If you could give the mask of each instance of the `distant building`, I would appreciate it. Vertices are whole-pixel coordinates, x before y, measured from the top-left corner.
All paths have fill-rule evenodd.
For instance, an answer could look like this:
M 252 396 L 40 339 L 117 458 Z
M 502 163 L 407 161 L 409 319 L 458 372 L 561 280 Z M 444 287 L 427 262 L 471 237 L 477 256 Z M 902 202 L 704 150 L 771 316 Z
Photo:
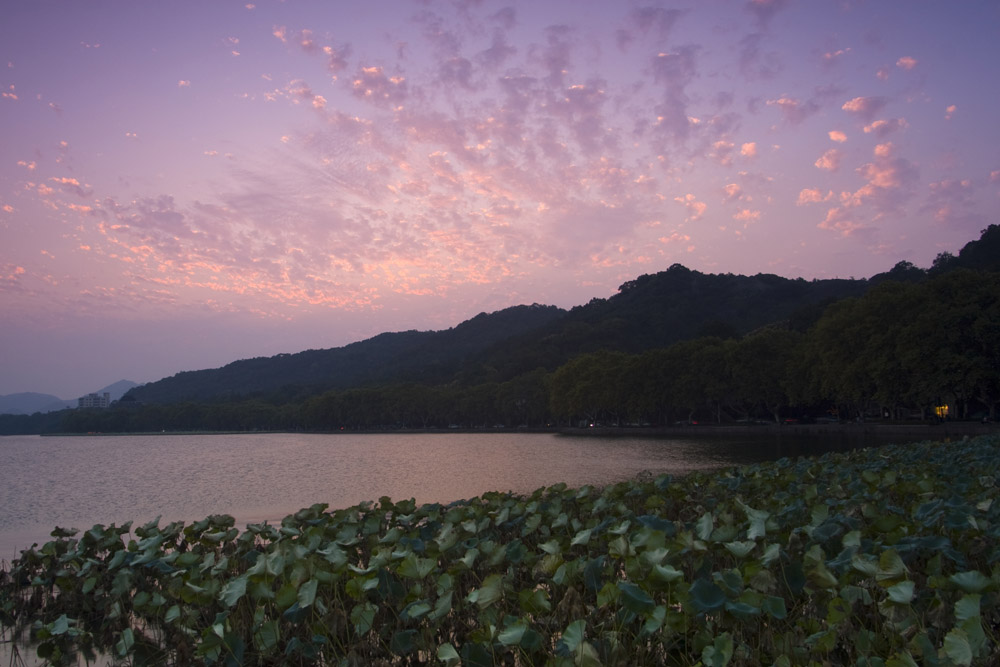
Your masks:
M 111 404 L 110 392 L 104 392 L 103 394 L 91 393 L 78 399 L 78 408 L 106 408 Z

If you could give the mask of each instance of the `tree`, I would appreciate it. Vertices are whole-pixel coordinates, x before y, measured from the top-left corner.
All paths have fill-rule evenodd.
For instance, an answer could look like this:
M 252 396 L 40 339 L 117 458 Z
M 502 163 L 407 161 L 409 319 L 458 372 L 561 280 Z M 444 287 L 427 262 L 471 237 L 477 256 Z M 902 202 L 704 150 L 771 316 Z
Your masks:
M 773 327 L 769 327 L 749 335 L 731 346 L 730 359 L 734 397 L 751 411 L 758 406 L 762 407 L 779 423 L 782 408 L 787 407 L 790 401 L 790 382 L 791 364 L 804 337 L 801 333 Z

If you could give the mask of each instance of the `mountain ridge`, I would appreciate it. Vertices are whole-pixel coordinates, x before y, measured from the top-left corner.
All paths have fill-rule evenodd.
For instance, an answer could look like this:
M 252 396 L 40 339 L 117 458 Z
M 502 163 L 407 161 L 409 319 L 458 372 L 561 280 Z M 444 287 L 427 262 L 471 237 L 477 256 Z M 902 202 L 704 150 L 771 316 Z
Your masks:
M 49 394 L 34 392 L 20 392 L 0 396 L 0 414 L 28 414 L 53 412 L 77 406 L 78 399 L 65 399 Z M 128 380 L 120 380 L 91 393 L 102 394 L 106 392 L 110 394 L 112 401 L 118 400 L 131 389 L 139 384 Z
M 447 330 L 388 332 L 343 346 L 234 361 L 220 368 L 183 372 L 130 390 L 126 400 L 155 403 L 187 401 L 224 401 L 256 396 L 284 401 L 299 400 L 322 392 L 391 383 L 441 384 L 453 381 L 465 386 L 486 382 L 503 382 L 537 369 L 552 370 L 577 355 L 604 349 L 635 353 L 700 336 L 738 337 L 778 321 L 803 332 L 818 318 L 827 304 L 844 298 L 860 296 L 870 287 L 887 280 L 910 282 L 957 268 L 1000 271 L 1000 225 L 990 225 L 978 239 L 965 244 L 957 256 L 942 251 L 926 271 L 904 261 L 870 279 L 793 279 L 770 274 L 707 274 L 676 264 L 658 273 L 641 275 L 622 284 L 616 294 L 565 310 L 540 304 L 514 306 L 492 313 L 482 313 Z

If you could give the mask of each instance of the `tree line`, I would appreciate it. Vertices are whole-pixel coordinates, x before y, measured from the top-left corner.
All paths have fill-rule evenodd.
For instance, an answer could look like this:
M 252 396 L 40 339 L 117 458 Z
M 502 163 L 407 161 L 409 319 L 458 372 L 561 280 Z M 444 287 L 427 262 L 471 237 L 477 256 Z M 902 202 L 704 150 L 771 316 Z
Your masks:
M 506 381 L 427 385 L 411 382 L 330 391 L 304 399 L 289 388 L 289 401 L 276 394 L 236 401 L 119 405 L 99 410 L 71 410 L 45 415 L 0 417 L 0 432 L 125 432 L 207 430 L 306 430 L 310 431 L 571 426 L 584 424 L 661 425 L 682 422 L 780 421 L 790 418 L 934 418 L 936 407 L 948 405 L 950 418 L 966 419 L 983 413 L 993 420 L 1000 397 L 1000 274 L 958 269 L 915 283 L 888 280 L 877 284 L 860 297 L 839 300 L 827 306 L 811 326 L 799 331 L 785 322 L 758 329 L 740 338 L 701 337 L 638 353 L 605 350 L 579 355 L 552 371 L 539 368 Z

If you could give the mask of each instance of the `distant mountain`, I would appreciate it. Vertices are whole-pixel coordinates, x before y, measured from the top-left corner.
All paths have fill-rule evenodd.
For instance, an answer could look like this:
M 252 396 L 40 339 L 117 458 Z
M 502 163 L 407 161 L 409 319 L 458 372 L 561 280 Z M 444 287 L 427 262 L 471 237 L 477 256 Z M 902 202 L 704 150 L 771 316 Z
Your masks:
M 77 402 L 61 399 L 54 395 L 31 392 L 18 393 L 0 396 L 0 414 L 33 414 L 37 412 L 51 412 L 75 406 Z
M 483 313 L 450 329 L 441 331 L 384 333 L 369 339 L 341 347 L 235 361 L 221 368 L 184 372 L 132 389 L 127 395 L 129 400 L 150 403 L 189 401 L 226 400 L 244 396 L 279 393 L 288 400 L 322 391 L 389 382 L 437 382 L 450 380 L 467 361 L 499 341 L 534 330 L 566 314 L 557 307 L 534 304 L 511 307 L 491 314 Z
M 75 408 L 78 404 L 77 399 L 62 399 L 54 395 L 31 392 L 24 392 L 0 396 L 0 414 L 28 414 L 52 412 L 69 408 Z M 121 380 L 96 391 L 97 394 L 109 393 L 112 401 L 118 400 L 130 389 L 139 385 L 135 381 Z
M 129 390 L 140 385 L 135 382 L 127 380 L 121 380 L 96 391 L 95 393 L 102 394 L 106 392 L 109 393 L 112 401 L 120 400 Z

